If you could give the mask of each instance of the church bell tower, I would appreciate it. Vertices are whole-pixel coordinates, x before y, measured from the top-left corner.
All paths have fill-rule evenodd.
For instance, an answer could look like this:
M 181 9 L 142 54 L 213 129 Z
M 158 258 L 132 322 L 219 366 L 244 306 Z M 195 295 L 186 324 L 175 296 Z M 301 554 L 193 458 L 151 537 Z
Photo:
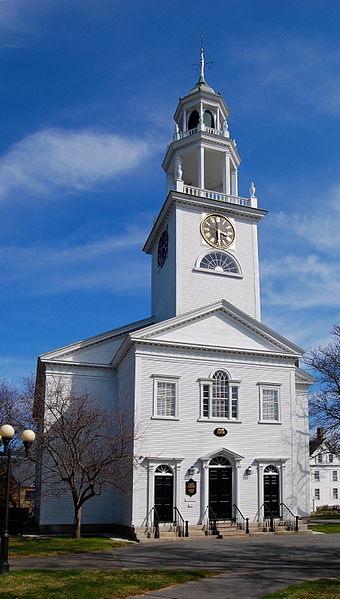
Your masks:
M 257 225 L 267 211 L 258 209 L 254 183 L 250 187 L 248 198 L 238 196 L 238 170 L 241 160 L 234 140 L 230 135 L 228 125 L 229 110 L 221 94 L 216 92 L 205 80 L 204 69 L 204 49 L 200 49 L 200 78 L 188 94 L 180 99 L 174 116 L 175 128 L 173 139 L 167 149 L 162 165 L 167 177 L 167 197 L 144 247 L 144 252 L 152 254 L 152 313 L 159 321 L 200 308 L 222 299 L 226 300 L 260 321 L 260 306 Z

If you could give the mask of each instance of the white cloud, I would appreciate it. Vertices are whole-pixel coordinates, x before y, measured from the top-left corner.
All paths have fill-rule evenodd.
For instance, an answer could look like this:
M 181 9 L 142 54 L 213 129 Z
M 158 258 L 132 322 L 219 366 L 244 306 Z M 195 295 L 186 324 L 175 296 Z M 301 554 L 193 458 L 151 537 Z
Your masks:
M 338 67 L 340 59 L 340 53 L 339 48 L 320 41 L 305 39 L 287 38 L 279 43 L 275 40 L 256 46 L 252 44 L 250 49 L 243 47 L 241 51 L 241 55 L 245 61 L 252 65 L 252 72 L 248 78 L 256 78 L 256 85 L 252 87 L 251 80 L 248 84 L 261 100 L 259 105 L 269 101 L 275 101 L 277 114 L 284 114 L 286 118 L 294 118 L 294 115 L 301 119 L 301 111 L 297 110 L 299 104 L 310 121 L 311 115 L 310 109 L 316 114 L 327 114 L 340 117 L 340 82 L 338 76 Z M 252 92 L 251 97 L 253 106 L 257 105 Z M 292 113 L 290 101 L 295 106 Z M 282 100 L 277 105 L 278 97 Z
M 315 255 L 301 256 L 291 254 L 280 259 L 274 260 L 263 260 L 261 271 L 263 276 L 262 280 L 263 300 L 267 305 L 281 305 L 293 307 L 306 308 L 321 306 L 337 307 L 339 303 L 340 291 L 340 280 L 338 267 L 336 263 L 327 262 Z
M 22 293 L 45 295 L 54 294 L 74 290 L 105 290 L 117 293 L 125 292 L 132 293 L 142 289 L 148 290 L 149 284 L 149 260 L 140 251 L 146 236 L 146 229 L 130 224 L 120 236 L 108 236 L 103 239 L 76 245 L 59 244 L 59 247 L 40 244 L 30 247 L 8 246 L 0 246 L 0 277 L 8 292 L 19 284 Z
M 75 191 L 92 189 L 95 185 L 99 185 L 126 173 L 140 165 L 149 155 L 152 150 L 151 143 L 108 133 L 100 133 L 88 130 L 72 131 L 61 129 L 46 129 L 28 136 L 12 146 L 8 151 L 0 156 L 0 202 L 16 202 L 28 195 L 48 198 L 59 193 L 58 197 Z

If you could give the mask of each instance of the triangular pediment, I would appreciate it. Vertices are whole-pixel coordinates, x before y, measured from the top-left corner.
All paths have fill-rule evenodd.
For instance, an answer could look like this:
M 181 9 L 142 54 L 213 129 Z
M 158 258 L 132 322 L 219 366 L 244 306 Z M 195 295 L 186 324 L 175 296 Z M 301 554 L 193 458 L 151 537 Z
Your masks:
M 212 349 L 286 354 L 299 356 L 303 353 L 301 349 L 280 335 L 227 302 L 223 300 L 222 301 L 206 307 L 151 326 L 141 330 L 131 336 L 132 340 L 143 339 L 166 344 L 175 344 Z
M 207 463 L 212 459 L 221 456 L 229 460 L 234 462 L 238 462 L 245 458 L 244 457 L 244 456 L 230 450 L 226 448 L 223 447 L 221 448 L 203 456 L 200 459 L 202 463 Z

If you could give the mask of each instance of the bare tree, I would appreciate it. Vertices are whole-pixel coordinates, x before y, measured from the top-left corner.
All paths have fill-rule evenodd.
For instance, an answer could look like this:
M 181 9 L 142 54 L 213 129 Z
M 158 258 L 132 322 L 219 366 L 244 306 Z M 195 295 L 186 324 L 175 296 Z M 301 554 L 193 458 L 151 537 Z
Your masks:
M 327 435 L 328 439 L 339 447 L 340 439 L 340 325 L 333 326 L 333 341 L 324 347 L 318 347 L 310 351 L 305 357 L 305 362 L 312 368 L 318 379 L 319 389 L 311 396 L 310 405 L 310 413 L 313 421 L 318 427 L 323 427 Z
M 130 421 L 121 414 L 117 415 L 100 407 L 100 399 L 91 397 L 87 392 L 76 394 L 67 390 L 62 383 L 56 382 L 44 397 L 37 400 L 35 410 L 39 423 L 37 439 L 37 457 L 40 461 L 43 488 L 50 494 L 60 495 L 71 493 L 74 510 L 73 537 L 79 538 L 81 534 L 81 520 L 83 504 L 92 498 L 101 494 L 104 489 L 111 486 L 122 490 L 129 484 L 132 469 L 134 432 Z

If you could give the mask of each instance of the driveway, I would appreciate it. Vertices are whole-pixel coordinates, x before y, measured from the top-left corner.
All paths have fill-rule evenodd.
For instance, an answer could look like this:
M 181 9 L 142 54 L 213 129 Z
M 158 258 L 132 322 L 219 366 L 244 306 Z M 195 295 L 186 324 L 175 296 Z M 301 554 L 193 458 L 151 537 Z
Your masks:
M 247 599 L 258 598 L 287 586 L 315 578 L 324 578 L 339 577 L 340 567 L 340 534 L 325 535 L 315 534 L 261 537 L 188 540 L 134 545 L 101 552 L 44 558 L 31 558 L 11 560 L 11 569 L 33 568 L 46 569 L 67 569 L 72 568 L 89 569 L 148 568 L 194 568 L 215 569 L 223 572 L 214 578 L 182 585 L 176 585 L 168 589 L 147 593 L 144 597 L 155 599 L 165 598 L 172 599 Z

